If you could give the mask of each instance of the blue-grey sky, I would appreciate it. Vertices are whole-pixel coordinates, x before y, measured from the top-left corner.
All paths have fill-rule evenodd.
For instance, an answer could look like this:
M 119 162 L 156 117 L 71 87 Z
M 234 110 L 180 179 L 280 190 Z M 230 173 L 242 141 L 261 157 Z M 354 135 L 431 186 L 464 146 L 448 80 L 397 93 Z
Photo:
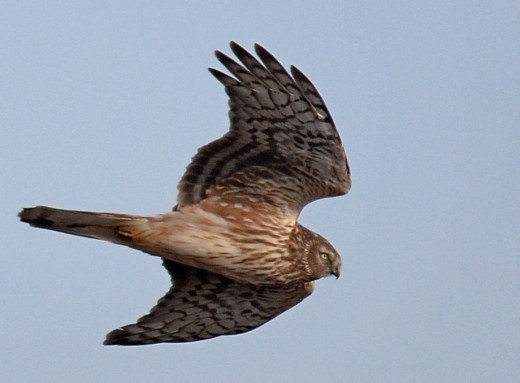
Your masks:
M 400 1 L 132 2 L 5 1 L 0 16 L 0 143 L 1 317 L 0 381 L 7 382 L 94 382 L 107 381 L 202 382 L 520 382 L 520 4 L 516 1 Z M 101 346 L 106 332 L 146 314 L 169 287 L 169 278 L 158 259 L 124 247 L 36 229 L 16 221 L 19 208 L 39 204 L 72 209 L 147 214 L 167 212 L 175 203 L 176 185 L 195 150 L 228 130 L 227 99 L 222 87 L 205 68 L 220 65 L 212 53 L 216 48 L 227 52 L 230 39 L 251 50 L 254 42 L 261 43 L 286 65 L 295 64 L 311 78 L 325 98 L 343 140 L 353 170 L 353 187 L 348 196 L 314 202 L 303 211 L 301 222 L 328 238 L 343 256 L 342 278 L 318 281 L 315 293 L 301 304 L 253 332 L 189 344 L 168 344 L 133 348 Z

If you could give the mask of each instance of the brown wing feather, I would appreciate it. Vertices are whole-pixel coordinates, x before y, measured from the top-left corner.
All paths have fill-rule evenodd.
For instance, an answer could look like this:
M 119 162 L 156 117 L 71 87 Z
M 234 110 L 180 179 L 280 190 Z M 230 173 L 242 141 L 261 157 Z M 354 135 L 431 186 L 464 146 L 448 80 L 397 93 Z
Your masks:
M 351 182 L 347 160 L 340 138 L 323 100 L 314 86 L 298 69 L 292 67 L 292 77 L 268 51 L 259 45 L 254 45 L 261 62 L 233 41 L 231 47 L 243 66 L 217 50 L 216 56 L 234 77 L 225 74 L 215 69 L 210 69 L 211 73 L 224 85 L 229 96 L 231 128 L 223 137 L 201 148 L 188 167 L 178 186 L 179 190 L 178 202 L 180 206 L 194 204 L 206 198 L 209 191 L 227 178 L 235 178 L 233 182 L 240 189 L 240 180 L 244 177 L 255 182 L 262 180 L 265 168 L 269 170 L 268 178 L 275 185 L 288 179 L 297 185 L 295 193 L 303 188 L 306 192 L 296 209 L 301 209 L 306 203 L 319 198 L 344 194 L 349 190 Z M 251 194 L 255 194 L 254 184 L 247 184 Z M 258 182 L 258 192 L 261 196 L 264 186 Z
M 269 288 L 237 283 L 219 275 L 165 260 L 164 264 L 171 276 L 173 285 L 169 291 L 147 315 L 139 319 L 137 323 L 124 326 L 107 334 L 104 345 L 141 345 L 168 342 L 189 342 L 207 339 L 219 336 L 243 333 L 260 326 L 298 303 L 312 293 L 313 283 L 298 284 Z

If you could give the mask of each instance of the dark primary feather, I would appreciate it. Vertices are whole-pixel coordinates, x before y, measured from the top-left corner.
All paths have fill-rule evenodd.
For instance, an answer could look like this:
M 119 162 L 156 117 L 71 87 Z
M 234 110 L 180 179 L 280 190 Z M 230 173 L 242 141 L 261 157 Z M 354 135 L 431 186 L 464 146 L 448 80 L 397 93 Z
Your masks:
M 179 183 L 178 203 L 182 206 L 198 203 L 208 196 L 208 191 L 226 179 L 241 173 L 248 173 L 252 167 L 258 178 L 259 192 L 266 186 L 260 184 L 262 179 L 258 172 L 258 167 L 274 170 L 269 177 L 278 182 L 293 176 L 292 181 L 308 192 L 298 209 L 310 201 L 325 197 L 345 194 L 350 188 L 350 173 L 345 153 L 330 114 L 317 90 L 303 73 L 291 66 L 292 77 L 267 50 L 257 44 L 255 49 L 260 61 L 233 41 L 230 46 L 242 65 L 217 50 L 216 56 L 234 77 L 212 68 L 211 72 L 225 87 L 229 97 L 231 128 L 223 137 L 199 149 Z M 276 168 L 285 170 L 279 174 Z
M 107 334 L 104 345 L 141 345 L 168 342 L 187 342 L 207 339 L 219 336 L 243 333 L 258 327 L 297 304 L 312 292 L 312 283 L 290 285 L 278 287 L 257 287 L 250 285 L 237 283 L 217 274 L 190 267 L 171 261 L 164 260 L 164 265 L 171 276 L 173 285 L 167 294 L 161 298 L 149 314 L 139 319 L 137 323 L 124 326 Z

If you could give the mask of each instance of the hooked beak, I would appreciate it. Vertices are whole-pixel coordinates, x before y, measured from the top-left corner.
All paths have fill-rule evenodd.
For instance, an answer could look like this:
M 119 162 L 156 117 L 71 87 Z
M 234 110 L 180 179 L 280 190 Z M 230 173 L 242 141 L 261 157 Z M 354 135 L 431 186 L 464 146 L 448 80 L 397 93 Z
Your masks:
M 337 280 L 340 276 L 340 265 L 335 265 L 332 269 L 331 274 L 335 276 Z

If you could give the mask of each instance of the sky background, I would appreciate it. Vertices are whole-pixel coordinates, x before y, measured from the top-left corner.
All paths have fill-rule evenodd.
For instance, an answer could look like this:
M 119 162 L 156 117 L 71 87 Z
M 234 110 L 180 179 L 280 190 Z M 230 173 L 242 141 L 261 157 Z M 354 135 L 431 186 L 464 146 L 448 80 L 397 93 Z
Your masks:
M 0 240 L 1 316 L 0 381 L 5 382 L 172 382 L 520 382 L 520 3 L 516 1 L 285 1 L 239 2 L 3 1 L 0 19 Z M 327 102 L 343 140 L 353 172 L 353 188 L 347 196 L 314 202 L 303 211 L 300 222 L 328 238 L 343 256 L 342 278 L 320 280 L 312 297 L 254 332 L 188 344 L 167 344 L 132 348 L 103 346 L 104 334 L 145 314 L 170 287 L 169 278 L 158 259 L 121 246 L 30 228 L 15 217 L 21 207 L 41 204 L 72 209 L 145 214 L 166 213 L 175 203 L 177 183 L 197 148 L 227 132 L 227 96 L 206 67 L 221 67 L 212 52 L 217 48 L 230 54 L 229 40 L 235 40 L 250 50 L 259 41 L 287 66 L 294 63 L 311 78 Z

